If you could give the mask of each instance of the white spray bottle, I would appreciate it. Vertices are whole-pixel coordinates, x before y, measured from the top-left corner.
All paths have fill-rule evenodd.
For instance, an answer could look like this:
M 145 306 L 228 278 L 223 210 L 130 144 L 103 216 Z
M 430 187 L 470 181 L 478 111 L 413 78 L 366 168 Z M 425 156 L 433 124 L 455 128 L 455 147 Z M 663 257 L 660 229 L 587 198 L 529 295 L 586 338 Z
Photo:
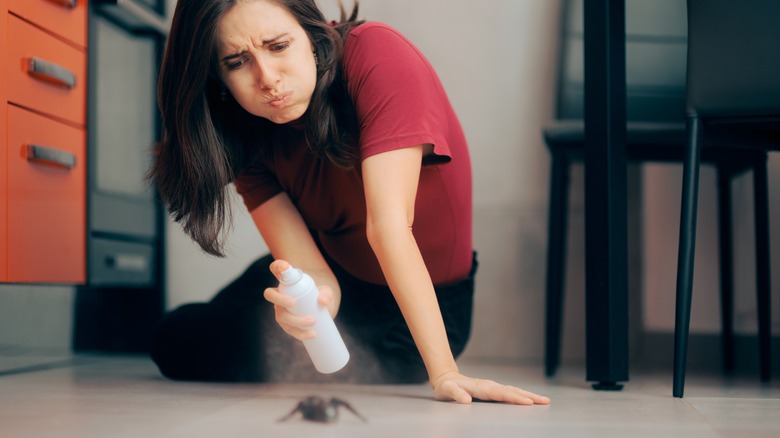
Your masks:
M 316 323 L 311 328 L 316 334 L 315 338 L 302 341 L 317 371 L 324 374 L 334 373 L 344 367 L 349 360 L 349 353 L 327 308 L 318 303 L 319 292 L 312 278 L 301 270 L 290 266 L 282 272 L 279 288 L 280 292 L 296 299 L 296 305 L 287 309 L 292 313 L 298 315 L 312 316 L 316 318 Z

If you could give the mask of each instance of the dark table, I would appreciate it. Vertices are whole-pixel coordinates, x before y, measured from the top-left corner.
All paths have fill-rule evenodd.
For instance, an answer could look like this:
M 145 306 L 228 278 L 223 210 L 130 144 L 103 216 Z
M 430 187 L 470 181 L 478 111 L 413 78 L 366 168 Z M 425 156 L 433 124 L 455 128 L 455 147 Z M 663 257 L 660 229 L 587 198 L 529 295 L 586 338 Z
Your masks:
M 586 380 L 595 382 L 594 389 L 614 390 L 623 388 L 619 383 L 628 380 L 628 319 L 626 155 L 625 148 L 626 124 L 625 0 L 584 0 L 585 162 L 586 350 Z

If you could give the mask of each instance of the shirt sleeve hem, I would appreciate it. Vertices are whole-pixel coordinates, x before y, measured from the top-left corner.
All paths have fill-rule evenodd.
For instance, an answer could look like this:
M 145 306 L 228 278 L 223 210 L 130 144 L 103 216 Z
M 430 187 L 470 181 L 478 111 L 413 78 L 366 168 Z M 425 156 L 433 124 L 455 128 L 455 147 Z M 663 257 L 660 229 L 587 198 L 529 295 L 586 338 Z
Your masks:
M 412 147 L 424 144 L 431 144 L 435 147 L 433 152 L 436 157 L 435 162 L 440 164 L 451 161 L 451 153 L 447 144 L 443 139 L 438 139 L 427 133 L 421 134 L 408 134 L 385 139 L 362 146 L 360 156 L 361 161 L 380 153 Z

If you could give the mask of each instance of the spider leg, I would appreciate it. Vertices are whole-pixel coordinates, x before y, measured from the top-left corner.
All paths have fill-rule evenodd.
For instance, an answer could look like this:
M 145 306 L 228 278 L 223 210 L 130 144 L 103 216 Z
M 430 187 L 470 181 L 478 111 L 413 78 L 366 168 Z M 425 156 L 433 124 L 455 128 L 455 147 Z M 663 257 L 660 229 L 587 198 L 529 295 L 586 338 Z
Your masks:
M 335 406 L 343 406 L 364 422 L 368 422 L 368 420 L 363 416 L 353 407 L 347 402 L 341 399 L 336 398 L 332 398 L 334 399 L 331 399 L 331 404 Z
M 300 411 L 302 411 L 302 408 L 303 402 L 299 402 L 298 404 L 291 412 L 277 420 L 277 422 L 283 422 L 289 419 L 295 414 Z

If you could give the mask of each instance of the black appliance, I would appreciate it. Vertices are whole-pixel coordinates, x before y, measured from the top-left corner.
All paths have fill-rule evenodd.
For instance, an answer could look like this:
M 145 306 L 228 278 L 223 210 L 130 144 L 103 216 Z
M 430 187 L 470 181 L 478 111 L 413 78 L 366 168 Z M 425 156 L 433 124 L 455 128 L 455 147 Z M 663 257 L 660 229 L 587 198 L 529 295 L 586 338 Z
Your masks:
M 87 285 L 77 290 L 73 349 L 124 352 L 145 351 L 155 324 L 164 311 L 164 213 L 155 193 L 145 179 L 152 156 L 151 151 L 159 131 L 159 117 L 156 102 L 156 85 L 160 57 L 167 29 L 164 0 L 91 0 L 89 13 L 88 130 L 88 206 Z

